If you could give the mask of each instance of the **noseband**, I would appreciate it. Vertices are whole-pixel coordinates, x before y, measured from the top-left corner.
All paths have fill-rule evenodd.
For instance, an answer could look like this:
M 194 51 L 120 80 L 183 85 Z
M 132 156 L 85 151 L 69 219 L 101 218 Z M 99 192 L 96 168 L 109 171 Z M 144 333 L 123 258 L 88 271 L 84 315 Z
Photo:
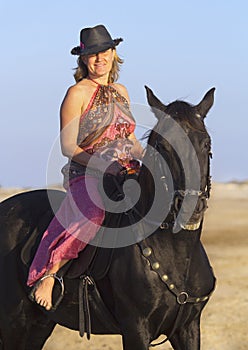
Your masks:
M 178 214 L 179 210 L 179 204 L 178 206 L 180 200 L 184 200 L 185 197 L 190 196 L 196 196 L 203 201 L 203 205 L 198 213 L 204 212 L 207 207 L 207 201 L 210 197 L 211 184 L 210 167 L 210 159 L 212 158 L 212 154 L 213 153 L 209 152 L 208 161 L 208 168 L 206 176 L 206 185 L 204 190 L 188 189 L 189 188 L 183 189 L 177 189 L 172 192 L 170 208 L 169 215 L 165 220 L 160 226 L 161 229 L 165 229 L 174 226 L 176 218 Z M 169 187 L 167 183 L 167 179 L 166 172 L 162 164 L 161 159 L 162 153 L 160 149 L 160 145 L 156 139 L 156 141 L 153 149 L 151 152 L 150 156 L 153 157 L 155 163 L 159 170 L 159 178 L 163 185 L 164 190 L 168 193 L 169 191 Z M 192 230 L 199 229 L 200 223 L 198 224 L 188 225 L 184 225 L 184 229 Z

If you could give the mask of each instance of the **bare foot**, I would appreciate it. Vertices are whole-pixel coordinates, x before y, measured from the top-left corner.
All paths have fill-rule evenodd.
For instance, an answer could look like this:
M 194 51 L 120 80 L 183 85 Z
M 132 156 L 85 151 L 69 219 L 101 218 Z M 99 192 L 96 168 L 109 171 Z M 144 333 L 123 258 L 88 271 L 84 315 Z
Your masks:
M 53 288 L 55 281 L 53 277 L 48 277 L 41 281 L 36 290 L 34 294 L 36 302 L 40 305 L 44 307 L 45 309 L 49 311 L 52 307 L 52 294 Z

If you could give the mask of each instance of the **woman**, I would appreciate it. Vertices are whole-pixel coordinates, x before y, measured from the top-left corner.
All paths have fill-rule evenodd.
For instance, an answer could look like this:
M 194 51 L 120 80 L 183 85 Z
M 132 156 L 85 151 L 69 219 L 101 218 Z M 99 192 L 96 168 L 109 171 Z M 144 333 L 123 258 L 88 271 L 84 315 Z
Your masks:
M 72 49 L 71 53 L 78 56 L 78 67 L 74 76 L 76 81 L 68 90 L 61 107 L 61 143 L 62 153 L 68 158 L 68 162 L 62 169 L 64 176 L 64 185 L 68 193 L 59 210 L 44 234 L 30 269 L 27 284 L 33 287 L 33 299 L 47 310 L 52 309 L 52 293 L 57 271 L 68 261 L 77 257 L 79 252 L 83 250 L 89 241 L 94 238 L 104 219 L 104 209 L 101 197 L 98 190 L 99 180 L 99 174 L 106 173 L 116 175 L 130 166 L 133 158 L 141 158 L 142 148 L 134 136 L 135 122 L 129 109 L 129 99 L 127 91 L 123 85 L 115 83 L 118 77 L 119 67 L 122 62 L 116 52 L 116 47 L 123 39 L 112 39 L 106 28 L 102 24 L 91 28 L 82 29 L 80 33 L 80 45 Z

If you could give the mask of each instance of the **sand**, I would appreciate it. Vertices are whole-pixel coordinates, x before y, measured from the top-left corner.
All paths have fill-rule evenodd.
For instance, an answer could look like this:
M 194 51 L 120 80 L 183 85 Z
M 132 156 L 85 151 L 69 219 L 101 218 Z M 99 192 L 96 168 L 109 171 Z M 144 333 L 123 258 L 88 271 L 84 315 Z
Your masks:
M 248 248 L 248 183 L 239 183 L 219 184 L 214 183 L 211 198 L 209 201 L 209 208 L 206 212 L 202 237 L 203 242 L 217 278 L 217 287 L 212 297 L 203 312 L 201 326 L 202 350 L 244 350 L 248 349 L 248 327 L 247 323 L 248 309 L 248 262 L 247 258 Z M 81 338 L 77 332 L 66 329 L 60 326 L 56 326 L 55 330 L 44 346 L 44 350 L 78 350 L 82 349 L 93 350 L 122 350 L 121 336 L 92 336 L 90 341 Z M 22 190 L 20 189 L 0 189 L 0 200 Z M 160 350 L 167 350 L 172 349 L 169 343 L 154 348 Z

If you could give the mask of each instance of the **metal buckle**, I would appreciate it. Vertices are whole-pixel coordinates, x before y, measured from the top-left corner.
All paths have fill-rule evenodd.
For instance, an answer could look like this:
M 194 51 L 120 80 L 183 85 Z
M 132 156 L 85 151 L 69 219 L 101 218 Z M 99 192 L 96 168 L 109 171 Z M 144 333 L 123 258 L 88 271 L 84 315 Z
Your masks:
M 169 224 L 165 222 L 162 222 L 160 225 L 160 227 L 162 230 L 167 229 L 169 228 Z
M 180 293 L 177 297 L 177 302 L 181 305 L 186 304 L 189 296 L 186 292 L 182 291 L 184 292 L 180 292 Z

